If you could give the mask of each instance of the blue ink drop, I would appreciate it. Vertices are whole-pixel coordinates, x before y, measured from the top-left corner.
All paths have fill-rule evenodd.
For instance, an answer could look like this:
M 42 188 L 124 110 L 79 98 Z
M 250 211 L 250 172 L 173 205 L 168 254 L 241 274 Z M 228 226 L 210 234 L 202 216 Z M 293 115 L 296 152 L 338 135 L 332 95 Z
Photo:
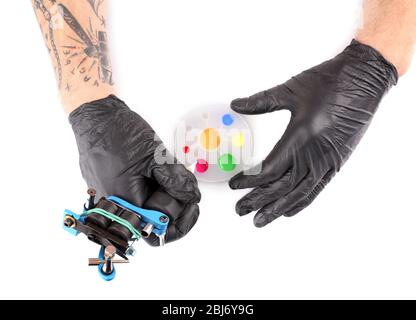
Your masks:
M 225 126 L 231 126 L 234 122 L 234 117 L 230 114 L 226 114 L 222 117 L 222 121 Z

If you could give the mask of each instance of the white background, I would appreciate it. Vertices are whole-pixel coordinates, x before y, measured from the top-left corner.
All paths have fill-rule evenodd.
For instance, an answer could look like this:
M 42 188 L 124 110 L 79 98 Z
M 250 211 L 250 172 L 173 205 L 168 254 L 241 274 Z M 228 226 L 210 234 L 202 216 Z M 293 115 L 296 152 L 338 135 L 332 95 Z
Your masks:
M 1 71 L 0 164 L 1 183 L 0 242 L 0 298 L 158 298 L 181 299 L 214 298 L 416 298 L 416 267 L 415 162 L 415 67 L 406 75 L 384 100 L 370 130 L 350 160 L 313 205 L 292 219 L 282 218 L 262 229 L 254 228 L 251 216 L 240 218 L 234 212 L 234 204 L 245 192 L 233 192 L 225 185 L 202 185 L 201 216 L 194 230 L 183 240 L 157 250 L 141 242 L 131 265 L 118 267 L 118 278 L 110 283 L 102 282 L 94 268 L 87 268 L 87 258 L 96 256 L 97 248 L 83 237 L 73 238 L 62 230 L 60 224 L 64 208 L 79 209 L 85 198 L 85 185 L 79 172 L 76 146 L 71 129 L 61 108 L 50 62 L 29 0 L 8 1 L 0 12 L 1 47 L 0 54 Z M 334 56 L 348 44 L 359 21 L 360 1 L 320 1 L 164 0 L 144 1 L 110 0 L 113 60 L 120 97 L 150 122 L 170 147 L 174 121 L 195 107 L 221 103 L 271 87 L 306 69 Z M 289 119 L 289 113 L 280 113 L 250 118 L 256 140 L 256 159 L 264 157 L 280 137 Z

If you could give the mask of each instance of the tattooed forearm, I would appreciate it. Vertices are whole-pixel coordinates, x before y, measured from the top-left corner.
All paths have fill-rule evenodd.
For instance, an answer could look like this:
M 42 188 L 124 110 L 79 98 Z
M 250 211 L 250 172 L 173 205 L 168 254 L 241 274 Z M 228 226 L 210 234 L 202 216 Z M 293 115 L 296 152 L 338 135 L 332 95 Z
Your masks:
M 58 5 L 58 6 L 63 17 L 65 21 L 68 25 L 77 35 L 81 40 L 83 43 L 89 47 L 93 47 L 93 45 L 92 41 L 82 27 L 75 17 L 72 14 L 66 7 L 65 5 L 61 4 Z
M 106 28 L 105 0 L 32 0 L 47 46 L 52 58 L 54 67 L 56 71 L 59 87 L 63 96 L 75 95 L 92 89 L 97 90 L 109 91 L 113 84 L 112 68 L 108 52 L 108 42 Z
M 103 15 L 101 14 L 100 13 L 100 8 L 104 1 L 105 0 L 87 0 L 88 4 L 89 3 L 95 14 L 100 20 L 103 26 L 105 26 L 105 19 Z
M 61 4 L 60 3 L 59 7 L 65 21 L 72 30 L 78 37 L 81 41 L 71 38 L 83 46 L 82 52 L 77 52 L 72 53 L 72 49 L 77 49 L 77 47 L 69 48 L 64 52 L 67 54 L 71 54 L 70 58 L 84 53 L 86 55 L 76 69 L 82 68 L 81 67 L 88 57 L 92 59 L 92 63 L 88 70 L 89 73 L 97 63 L 99 64 L 98 75 L 98 79 L 105 83 L 112 84 L 112 74 L 110 62 L 107 51 L 107 34 L 103 31 L 98 31 L 94 32 L 90 18 L 89 20 L 89 29 L 84 30 L 82 26 L 68 9 L 68 8 Z M 84 77 L 84 81 L 88 82 L 92 77 L 88 75 Z M 80 69 L 80 71 L 83 75 L 85 73 L 85 69 Z M 96 81 L 94 85 L 97 85 Z
M 54 26 L 51 13 L 45 5 L 43 0 L 33 0 L 33 4 L 35 9 L 40 11 L 48 25 L 48 32 L 45 36 L 45 40 L 47 43 L 48 51 L 52 50 L 55 59 L 56 67 L 55 67 L 57 75 L 58 81 L 58 87 L 61 88 L 62 78 L 62 67 L 58 50 L 55 41 L 54 30 Z M 53 0 L 48 0 L 52 5 L 56 2 Z M 48 46 L 48 42 L 50 43 L 50 47 Z

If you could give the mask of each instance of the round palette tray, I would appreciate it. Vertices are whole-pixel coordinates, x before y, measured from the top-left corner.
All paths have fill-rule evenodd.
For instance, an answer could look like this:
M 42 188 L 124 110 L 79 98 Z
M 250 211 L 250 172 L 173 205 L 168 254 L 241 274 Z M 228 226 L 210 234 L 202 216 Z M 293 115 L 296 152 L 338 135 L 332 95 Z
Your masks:
M 227 105 L 217 105 L 214 106 L 196 109 L 184 116 L 180 121 L 175 130 L 175 156 L 181 162 L 190 170 L 194 173 L 198 180 L 208 182 L 222 182 L 227 181 L 236 174 L 245 169 L 250 164 L 253 151 L 253 142 L 251 129 L 245 119 L 240 115 L 234 112 Z

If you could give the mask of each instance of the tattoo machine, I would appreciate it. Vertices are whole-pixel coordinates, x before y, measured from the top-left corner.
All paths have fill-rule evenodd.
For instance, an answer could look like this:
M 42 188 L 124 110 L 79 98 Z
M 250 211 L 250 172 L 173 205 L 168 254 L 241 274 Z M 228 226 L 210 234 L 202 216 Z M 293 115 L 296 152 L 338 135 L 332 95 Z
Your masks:
M 103 197 L 95 204 L 96 191 L 90 188 L 88 191 L 89 198 L 84 207 L 83 213 L 77 214 L 67 209 L 64 211 L 63 226 L 66 231 L 75 236 L 81 233 L 85 234 L 89 240 L 101 246 L 98 258 L 89 258 L 89 266 L 98 266 L 99 275 L 106 281 L 110 281 L 114 279 L 116 272 L 114 264 L 129 263 L 127 256 L 134 256 L 135 250 L 133 246 L 141 237 L 147 238 L 153 234 L 159 238 L 160 245 L 164 245 L 166 233 L 169 223 L 169 217 L 165 214 L 159 211 L 140 208 L 116 196 Z M 116 255 L 123 259 L 115 259 Z

